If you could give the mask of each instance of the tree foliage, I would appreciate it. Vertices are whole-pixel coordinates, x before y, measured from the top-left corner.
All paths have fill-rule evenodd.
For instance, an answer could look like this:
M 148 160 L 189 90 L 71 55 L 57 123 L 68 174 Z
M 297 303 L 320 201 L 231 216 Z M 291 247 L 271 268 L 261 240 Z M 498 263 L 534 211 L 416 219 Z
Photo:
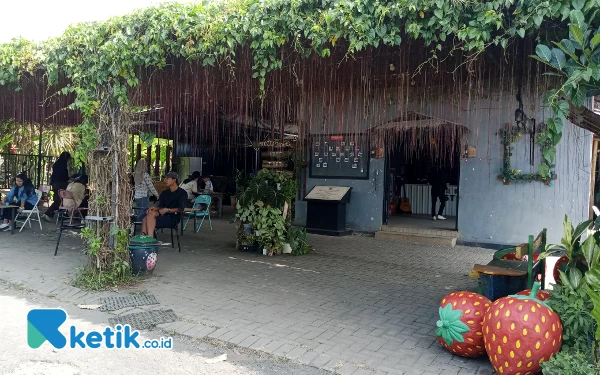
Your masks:
M 125 102 L 125 88 L 139 84 L 135 69 L 139 66 L 165 67 L 170 56 L 200 61 L 205 65 L 234 63 L 239 46 L 250 46 L 254 59 L 254 77 L 259 79 L 263 90 L 266 73 L 283 66 L 278 51 L 282 46 L 290 46 L 304 57 L 314 53 L 324 57 L 329 56 L 331 47 L 343 41 L 349 54 L 367 48 L 382 45 L 399 45 L 404 37 L 420 39 L 434 50 L 447 43 L 466 50 L 481 50 L 490 44 L 507 45 L 509 38 L 536 31 L 544 21 L 559 21 L 569 15 L 570 1 L 523 0 L 468 1 L 422 0 L 229 0 L 222 2 L 206 2 L 191 4 L 172 3 L 137 11 L 129 15 L 113 18 L 107 21 L 82 24 L 68 28 L 61 37 L 36 45 L 23 40 L 16 40 L 0 46 L 0 84 L 17 83 L 23 74 L 39 68 L 47 72 L 51 84 L 62 74 L 73 83 L 64 91 L 76 91 L 78 99 L 74 106 L 86 114 L 93 113 L 97 106 L 94 90 L 99 86 L 109 84 L 115 87 L 115 95 Z
M 97 139 L 92 136 L 96 120 L 91 120 L 104 100 L 112 100 L 122 108 L 128 105 L 127 88 L 139 85 L 138 67 L 165 67 L 171 58 L 199 61 L 204 65 L 217 65 L 234 70 L 237 55 L 242 47 L 249 47 L 253 57 L 253 77 L 258 79 L 263 95 L 267 73 L 282 67 L 282 48 L 292 49 L 302 57 L 314 55 L 329 57 L 332 48 L 343 46 L 348 54 L 382 45 L 397 46 L 406 38 L 419 39 L 434 55 L 440 51 L 446 54 L 458 49 L 480 52 L 490 45 L 507 46 L 512 37 L 539 36 L 540 31 L 562 33 L 564 22 L 570 18 L 577 25 L 583 18 L 573 12 L 573 8 L 585 16 L 600 6 L 600 0 L 495 0 L 487 1 L 453 0 L 228 0 L 218 2 L 206 1 L 189 4 L 170 3 L 136 11 L 131 14 L 101 22 L 86 23 L 69 27 L 62 36 L 37 44 L 20 39 L 0 45 L 0 86 L 13 85 L 18 89 L 22 79 L 39 70 L 47 75 L 49 85 L 54 85 L 62 76 L 68 83 L 61 93 L 76 92 L 75 100 L 69 108 L 80 110 L 85 119 L 79 133 L 87 137 L 79 143 L 83 149 L 93 148 Z M 557 115 L 540 142 L 559 143 L 563 117 Z M 545 48 L 542 52 L 543 59 L 563 69 L 569 69 L 565 56 L 548 54 Z M 544 162 L 540 169 L 542 174 L 550 169 L 555 152 L 544 153 Z M 581 27 L 573 35 L 575 40 L 592 36 Z M 593 69 L 580 75 L 581 80 L 595 78 Z M 593 35 L 589 42 L 592 49 L 599 43 Z M 586 59 L 593 61 L 592 53 Z M 568 52 L 572 46 L 564 46 Z M 557 108 L 564 109 L 559 102 Z
M 560 87 L 549 92 L 547 100 L 553 111 L 554 116 L 547 120 L 545 131 L 540 134 L 537 142 L 547 149 L 543 154 L 543 162 L 540 166 L 540 173 L 547 172 L 554 163 L 556 155 L 556 147 L 562 136 L 562 132 L 570 110 L 570 105 L 577 107 L 583 106 L 588 98 L 600 94 L 600 28 L 597 28 L 596 17 L 599 7 L 595 1 L 573 0 L 571 9 L 569 13 L 569 22 L 562 34 L 563 38 L 543 44 L 539 44 L 536 48 L 536 54 L 533 58 L 553 68 L 553 72 L 547 74 L 555 75 L 561 78 L 561 83 Z

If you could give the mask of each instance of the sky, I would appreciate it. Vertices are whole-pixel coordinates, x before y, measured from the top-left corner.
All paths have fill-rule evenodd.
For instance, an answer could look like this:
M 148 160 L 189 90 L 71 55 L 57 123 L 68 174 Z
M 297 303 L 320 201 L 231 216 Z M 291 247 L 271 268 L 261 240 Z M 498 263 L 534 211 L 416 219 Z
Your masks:
M 138 8 L 143 8 L 162 3 L 168 0 L 101 0 L 97 1 L 81 0 L 0 0 L 0 43 L 5 43 L 16 37 L 21 37 L 38 42 L 45 40 L 51 37 L 60 36 L 69 25 L 83 22 L 104 20 L 114 16 L 127 14 Z M 176 2 L 190 2 L 185 0 L 179 0 Z

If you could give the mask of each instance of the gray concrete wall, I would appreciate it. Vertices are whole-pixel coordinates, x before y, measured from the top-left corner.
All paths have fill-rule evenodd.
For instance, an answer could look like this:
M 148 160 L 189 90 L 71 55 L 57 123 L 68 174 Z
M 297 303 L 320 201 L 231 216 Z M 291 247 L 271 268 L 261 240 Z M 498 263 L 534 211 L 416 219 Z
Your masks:
M 587 219 L 590 193 L 592 134 L 571 124 L 565 125 L 563 137 L 557 149 L 556 166 L 557 180 L 549 187 L 539 182 L 519 183 L 506 186 L 498 178 L 503 162 L 503 146 L 497 132 L 507 123 L 514 124 L 514 112 L 518 105 L 513 94 L 504 92 L 477 100 L 467 100 L 463 97 L 444 98 L 437 102 L 409 104 L 407 110 L 414 110 L 465 125 L 471 130 L 467 140 L 470 145 L 477 147 L 477 158 L 461 159 L 460 195 L 458 219 L 459 239 L 463 241 L 498 244 L 516 244 L 525 242 L 529 234 L 536 234 L 544 228 L 548 228 L 548 240 L 557 243 L 562 235 L 562 221 L 566 214 L 576 223 Z M 354 230 L 375 231 L 380 229 L 384 182 L 383 173 L 384 161 L 371 159 L 370 180 L 318 180 L 308 178 L 306 184 L 307 192 L 316 184 L 353 186 L 353 202 L 348 208 L 348 226 Z M 525 135 L 515 145 L 512 159 L 513 169 L 521 169 L 525 173 L 535 173 L 542 157 L 540 149 L 536 144 L 533 165 L 530 165 L 529 135 Z M 397 117 L 400 110 L 396 104 L 390 104 L 385 111 L 374 112 L 373 116 L 364 116 L 356 125 L 344 124 L 342 132 L 361 130 Z M 541 94 L 533 98 L 529 96 L 524 96 L 524 108 L 527 115 L 542 124 L 551 114 L 541 106 Z M 316 106 L 310 109 L 312 121 L 311 133 L 323 133 L 327 127 L 327 116 L 321 114 Z M 304 224 L 306 215 L 305 202 L 298 202 L 297 208 L 298 224 Z M 346 111 L 352 113 L 357 110 L 348 103 Z M 339 129 L 331 123 L 332 129 Z
M 509 102 L 496 102 L 493 109 L 488 101 L 487 109 L 481 102 L 479 110 L 463 113 L 457 120 L 474 130 L 469 137 L 469 142 L 477 147 L 477 158 L 461 159 L 459 215 L 458 219 L 459 239 L 463 241 L 506 244 L 517 244 L 525 242 L 530 234 L 535 235 L 544 228 L 548 228 L 548 240 L 557 244 L 562 236 L 562 223 L 565 215 L 569 216 L 575 224 L 588 218 L 591 174 L 592 134 L 569 123 L 564 129 L 562 141 L 558 144 L 555 171 L 558 177 L 551 187 L 539 182 L 527 182 L 504 185 L 498 178 L 503 161 L 503 147 L 497 133 L 507 122 L 511 122 L 515 107 Z M 541 160 L 540 146 L 535 145 L 534 163 L 530 165 L 530 143 L 529 135 L 524 135 L 514 146 L 512 160 L 513 168 L 521 170 L 525 173 L 535 173 Z M 548 118 L 549 113 L 539 110 L 528 115 L 534 115 L 539 123 Z M 476 127 L 477 123 L 486 125 Z
M 311 178 L 307 176 L 306 185 L 306 194 L 316 185 L 335 186 L 348 186 L 352 187 L 351 196 L 351 200 L 346 207 L 346 228 L 358 231 L 373 232 L 381 230 L 382 216 L 384 180 L 384 159 L 379 159 L 371 158 L 369 165 L 369 180 L 341 179 L 331 179 Z M 297 201 L 296 206 L 296 225 L 306 225 L 306 202 L 302 201 Z

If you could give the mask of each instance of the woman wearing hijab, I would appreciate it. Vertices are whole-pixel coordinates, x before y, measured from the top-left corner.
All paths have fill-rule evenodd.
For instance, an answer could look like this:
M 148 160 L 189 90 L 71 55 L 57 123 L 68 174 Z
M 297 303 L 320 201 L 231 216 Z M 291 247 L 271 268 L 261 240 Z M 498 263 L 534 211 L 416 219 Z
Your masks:
M 71 159 L 71 153 L 64 151 L 53 165 L 50 183 L 52 187 L 53 195 L 53 202 L 43 216 L 44 220 L 51 222 L 56 210 L 60 207 L 60 203 L 59 190 L 66 189 L 69 181 L 69 177 L 68 163 Z
M 137 222 L 141 222 L 146 215 L 146 212 L 150 205 L 148 193 L 151 192 L 157 199 L 159 195 L 153 184 L 151 179 L 147 171 L 147 164 L 145 159 L 140 159 L 137 163 L 133 174 L 134 186 L 134 195 L 136 207 L 138 210 Z

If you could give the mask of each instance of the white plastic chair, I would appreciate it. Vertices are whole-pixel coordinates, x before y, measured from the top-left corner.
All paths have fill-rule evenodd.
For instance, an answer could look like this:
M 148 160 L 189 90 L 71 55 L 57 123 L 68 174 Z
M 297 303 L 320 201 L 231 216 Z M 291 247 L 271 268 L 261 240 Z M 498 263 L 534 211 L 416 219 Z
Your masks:
M 35 192 L 37 199 L 36 203 L 33 208 L 34 209 L 28 210 L 24 210 L 20 213 L 19 213 L 15 219 L 15 223 L 23 223 L 19 231 L 20 233 L 27 223 L 31 229 L 31 221 L 38 221 L 40 226 L 40 230 L 42 230 L 42 224 L 40 218 L 38 206 L 42 196 L 42 191 L 36 189 Z M 23 216 L 27 214 L 26 220 L 18 220 L 18 218 Z M 31 216 L 35 215 L 33 214 L 37 215 L 37 219 Z

